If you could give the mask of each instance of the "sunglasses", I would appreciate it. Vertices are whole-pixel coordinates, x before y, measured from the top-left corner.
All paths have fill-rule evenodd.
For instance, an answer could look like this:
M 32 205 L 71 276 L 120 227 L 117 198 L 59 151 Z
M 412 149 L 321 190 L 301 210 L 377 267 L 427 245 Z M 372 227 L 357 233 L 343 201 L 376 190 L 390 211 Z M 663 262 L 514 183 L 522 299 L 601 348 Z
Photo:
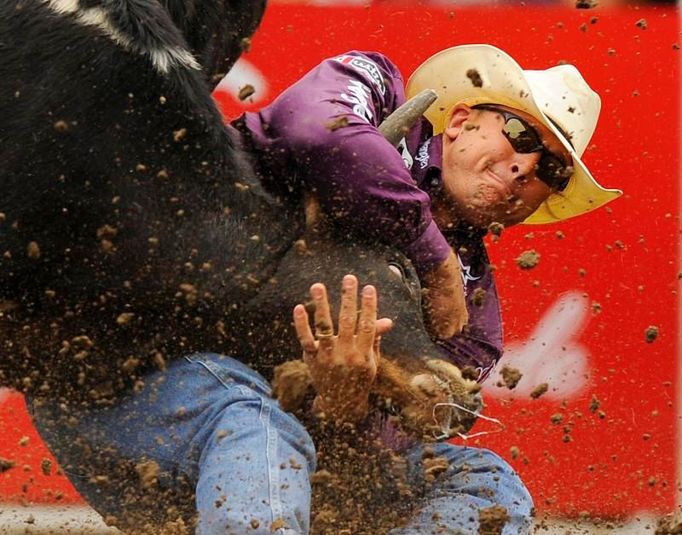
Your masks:
M 505 123 L 502 132 L 514 151 L 520 154 L 526 154 L 540 152 L 541 156 L 536 168 L 536 176 L 553 190 L 561 191 L 565 188 L 573 171 L 572 167 L 567 165 L 564 160 L 547 150 L 538 131 L 516 114 L 495 106 L 485 105 L 479 105 L 474 108 L 498 113 L 502 115 Z

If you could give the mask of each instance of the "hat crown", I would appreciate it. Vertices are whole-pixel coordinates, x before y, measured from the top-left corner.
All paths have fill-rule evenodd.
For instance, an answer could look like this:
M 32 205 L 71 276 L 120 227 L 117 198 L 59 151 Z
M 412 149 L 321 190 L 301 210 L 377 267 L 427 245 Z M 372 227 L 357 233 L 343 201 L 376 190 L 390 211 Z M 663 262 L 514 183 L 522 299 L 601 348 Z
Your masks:
M 560 65 L 544 70 L 525 70 L 524 74 L 538 108 L 550 119 L 568 136 L 567 140 L 573 147 L 578 155 L 582 156 L 596 128 L 597 122 L 601 107 L 600 97 L 589 86 L 576 68 L 572 65 Z

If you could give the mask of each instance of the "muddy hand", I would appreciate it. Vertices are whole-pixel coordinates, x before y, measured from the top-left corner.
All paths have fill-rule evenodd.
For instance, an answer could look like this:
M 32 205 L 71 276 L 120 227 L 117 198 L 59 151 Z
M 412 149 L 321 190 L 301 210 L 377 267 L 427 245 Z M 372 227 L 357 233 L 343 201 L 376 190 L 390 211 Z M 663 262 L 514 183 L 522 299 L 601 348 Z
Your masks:
M 377 295 L 374 286 L 367 286 L 362 289 L 360 314 L 358 318 L 357 294 L 358 282 L 354 276 L 346 275 L 343 280 L 338 335 L 334 335 L 334 329 L 325 285 L 318 283 L 313 285 L 310 290 L 315 306 L 314 323 L 316 332 L 311 331 L 308 315 L 303 305 L 297 305 L 294 309 L 294 325 L 304 353 L 303 358 L 309 369 L 312 382 L 316 392 L 314 409 L 328 418 L 343 421 L 357 422 L 367 414 L 369 394 L 376 377 L 380 360 L 379 347 L 380 337 L 392 327 L 391 319 L 384 318 L 377 320 Z
M 451 251 L 447 259 L 432 271 L 423 277 L 425 309 L 429 329 L 432 335 L 438 338 L 447 339 L 461 332 L 464 327 L 468 322 L 468 314 L 459 262 L 455 253 Z

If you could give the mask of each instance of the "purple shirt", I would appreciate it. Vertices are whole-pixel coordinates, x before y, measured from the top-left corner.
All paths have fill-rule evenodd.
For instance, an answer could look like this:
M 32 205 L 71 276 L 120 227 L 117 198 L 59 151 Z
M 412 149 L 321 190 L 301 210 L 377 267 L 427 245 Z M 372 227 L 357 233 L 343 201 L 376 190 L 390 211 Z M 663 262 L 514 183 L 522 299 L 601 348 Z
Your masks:
M 450 360 L 461 367 L 470 366 L 479 370 L 479 381 L 484 379 L 502 354 L 502 330 L 498 298 L 482 239 L 486 231 L 465 226 L 441 231 L 432 219 L 430 198 L 442 189 L 442 138 L 433 135 L 430 124 L 424 119 L 409 132 L 397 150 L 376 129 L 388 115 L 405 101 L 403 78 L 395 65 L 380 53 L 352 51 L 324 61 L 258 113 L 246 113 L 233 123 L 243 134 L 245 147 L 255 155 L 257 170 L 266 189 L 277 196 L 299 195 L 304 191 L 314 192 L 326 214 L 331 215 L 340 229 L 398 247 L 412 262 L 421 276 L 446 259 L 452 246 L 459 255 L 467 294 L 469 325 L 468 333 L 436 342 Z

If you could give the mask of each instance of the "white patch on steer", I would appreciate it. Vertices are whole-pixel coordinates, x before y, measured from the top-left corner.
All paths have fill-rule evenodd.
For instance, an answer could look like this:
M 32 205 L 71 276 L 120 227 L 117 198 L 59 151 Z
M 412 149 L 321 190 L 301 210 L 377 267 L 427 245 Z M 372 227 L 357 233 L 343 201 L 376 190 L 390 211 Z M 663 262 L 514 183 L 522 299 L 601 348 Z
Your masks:
M 200 70 L 200 67 L 196 60 L 188 50 L 178 47 L 168 47 L 164 49 L 158 49 L 149 51 L 148 54 L 156 68 L 163 73 L 167 73 L 171 67 L 175 64 L 181 65 L 189 69 Z
M 69 13 L 75 13 L 78 9 L 78 0 L 48 0 L 44 3 L 46 3 L 56 12 L 60 14 Z
M 106 10 L 98 7 L 82 9 L 79 5 L 78 0 L 42 0 L 54 12 L 61 15 L 68 14 L 73 15 L 76 22 L 84 26 L 93 27 L 98 29 L 118 45 L 125 49 L 148 57 L 157 71 L 165 75 L 172 68 L 177 66 L 200 71 L 200 65 L 189 51 L 180 47 L 160 47 L 149 49 L 143 49 L 127 35 L 123 34 L 113 26 Z

